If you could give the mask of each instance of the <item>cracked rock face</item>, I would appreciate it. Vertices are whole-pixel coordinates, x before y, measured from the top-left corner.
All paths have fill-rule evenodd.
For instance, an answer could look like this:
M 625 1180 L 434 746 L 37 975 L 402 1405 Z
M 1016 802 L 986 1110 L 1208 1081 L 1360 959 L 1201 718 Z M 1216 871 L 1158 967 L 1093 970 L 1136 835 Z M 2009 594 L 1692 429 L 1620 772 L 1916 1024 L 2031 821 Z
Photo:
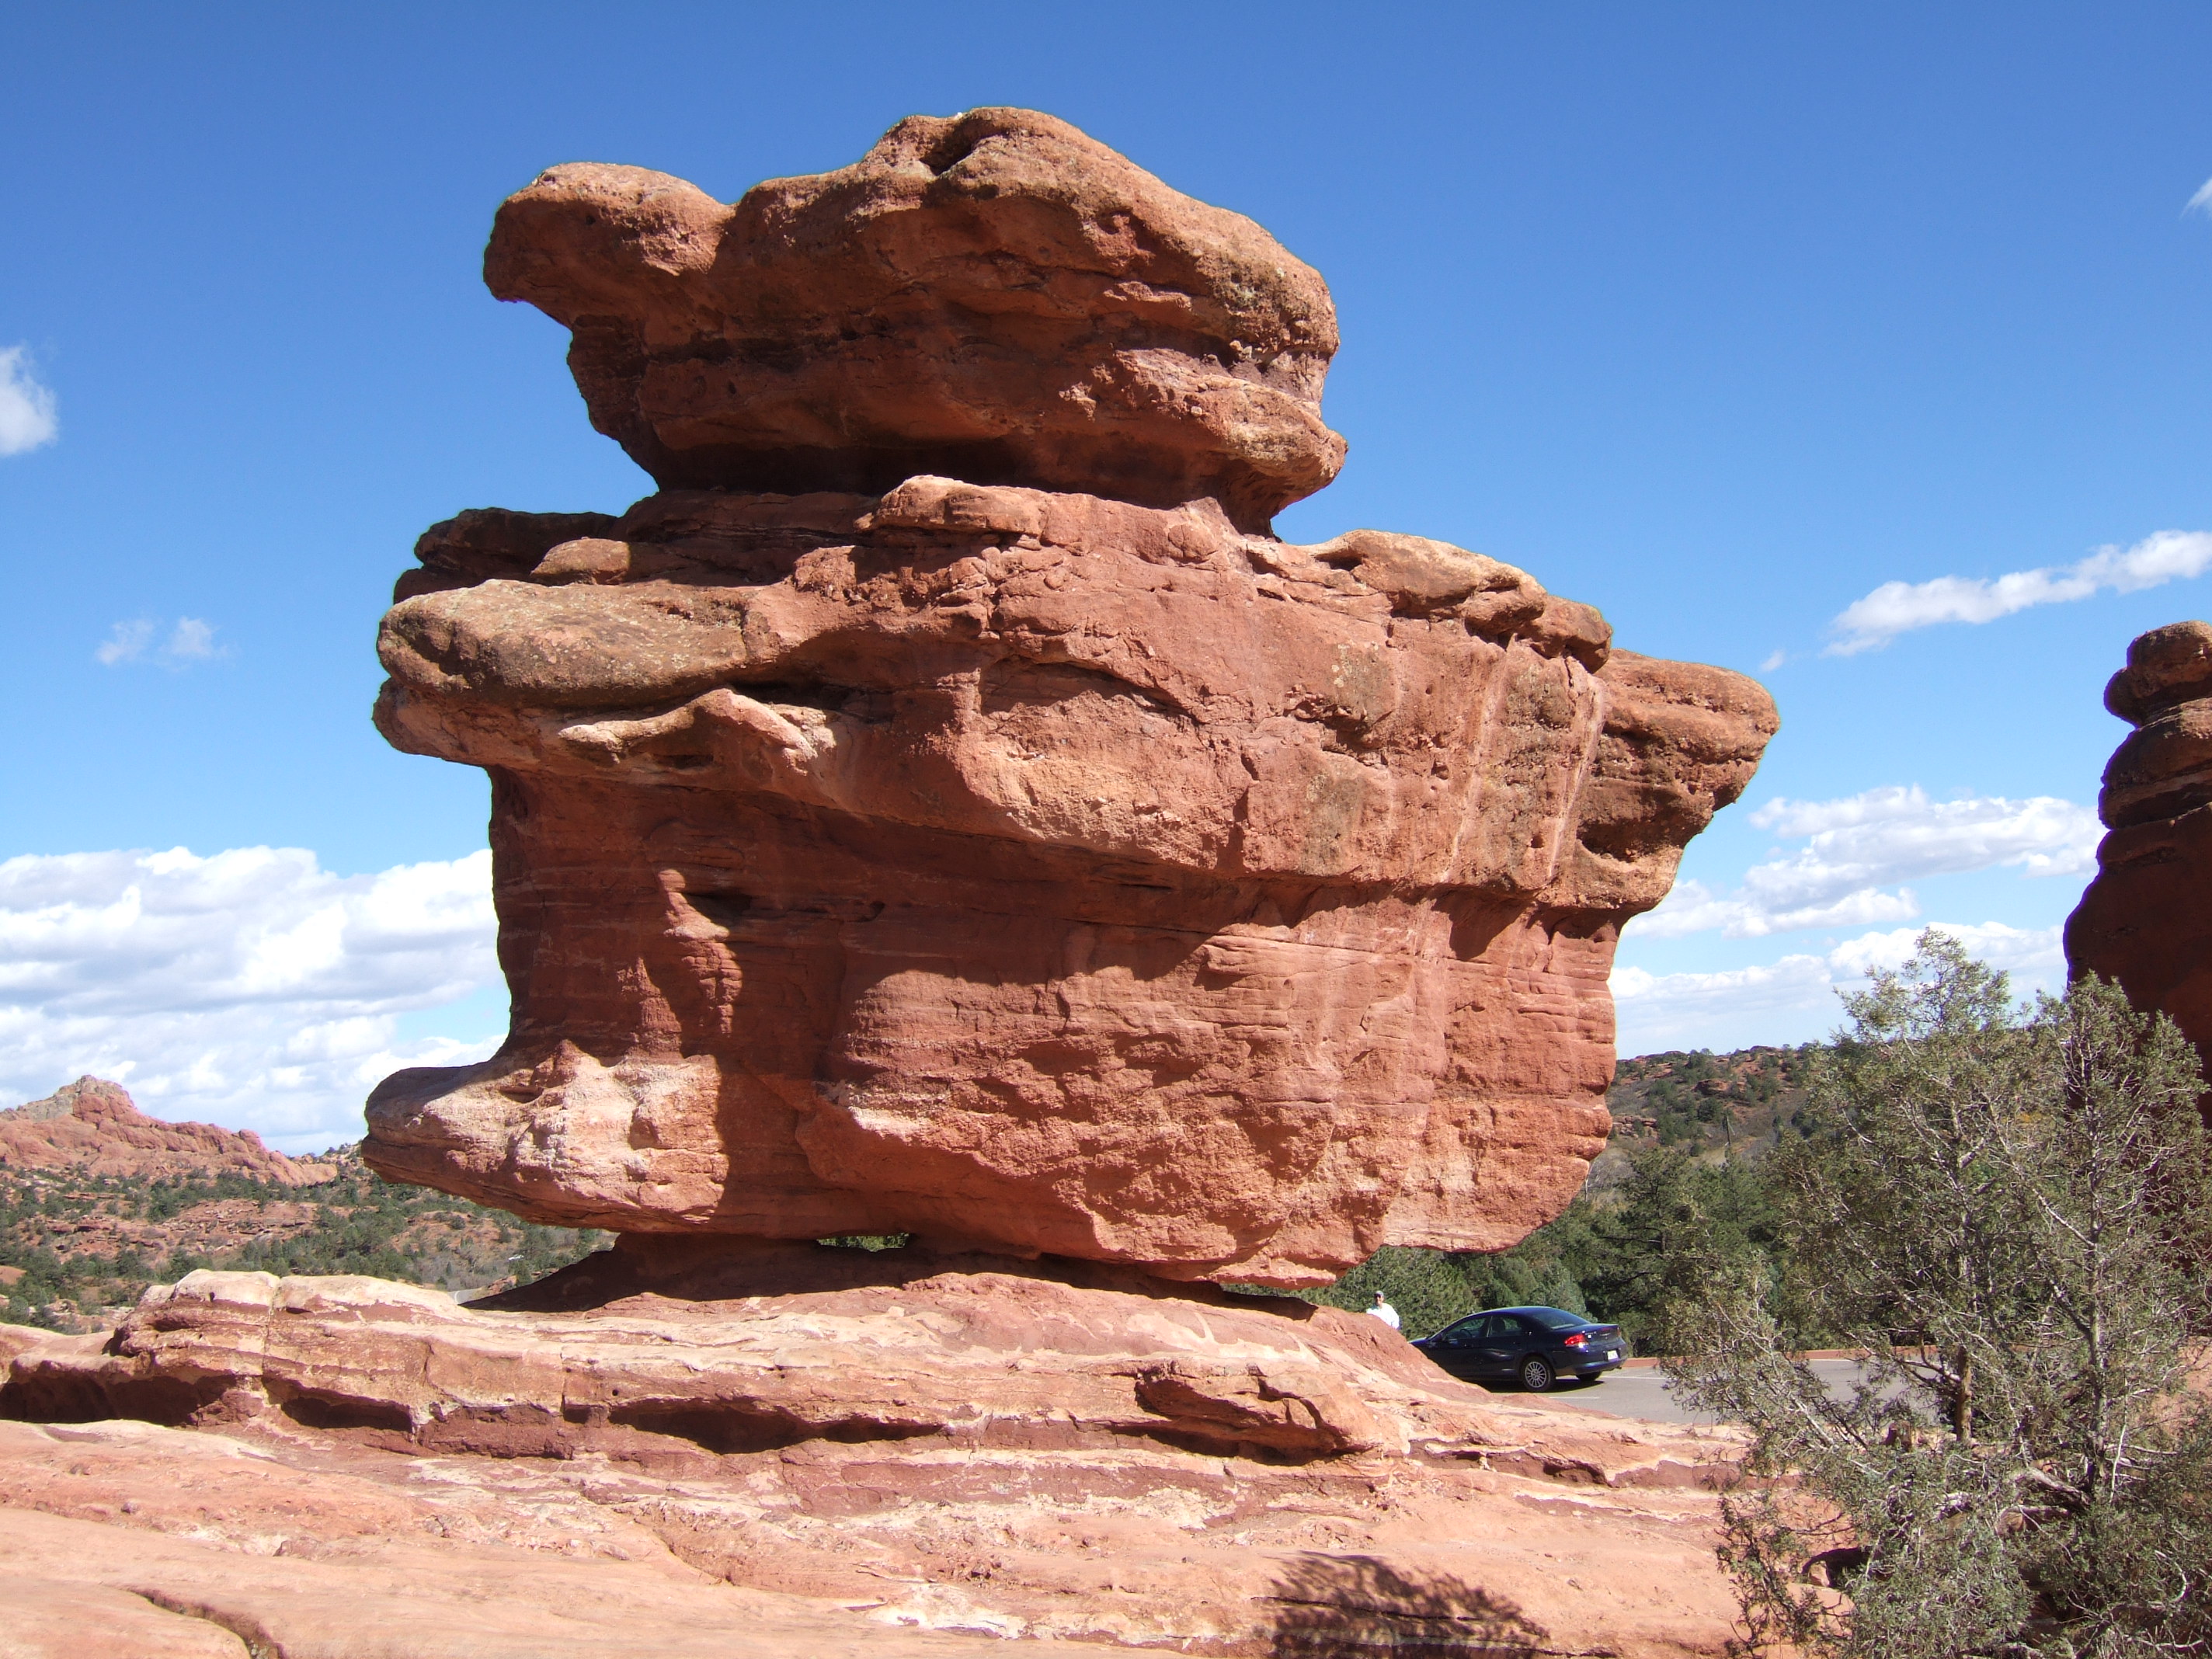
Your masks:
M 384 624 L 379 726 L 398 747 L 487 768 L 510 1040 L 482 1066 L 397 1074 L 372 1097 L 367 1158 L 379 1170 L 561 1224 L 796 1238 L 875 1232 L 1130 1264 L 1162 1276 L 1296 1285 L 1328 1281 L 1384 1243 L 1499 1249 L 1558 1212 L 1605 1141 L 1613 1018 L 1606 981 L 1620 925 L 1668 890 L 1684 844 L 1745 787 L 1777 722 L 1766 693 L 1740 675 L 1613 652 L 1603 618 L 1505 564 L 1427 538 L 1363 530 L 1305 548 L 1265 533 L 1265 514 L 1326 480 L 1338 451 L 1313 412 L 1334 334 L 1326 289 L 1249 222 L 1192 203 L 1048 117 L 992 110 L 900 125 L 853 169 L 761 186 L 729 209 L 673 180 L 621 168 L 557 168 L 502 208 L 489 262 L 496 291 L 530 296 L 576 330 L 573 362 L 595 419 L 673 484 L 621 516 L 469 512 L 426 534 Z M 929 438 L 950 410 L 984 411 L 1012 435 L 987 453 Z M 1116 403 L 1099 367 L 1128 358 L 1188 392 Z M 741 367 L 680 421 L 662 392 L 706 361 Z
M 2070 972 L 2093 971 L 2119 982 L 2137 1006 L 2168 1013 L 2202 1051 L 2212 1052 L 2212 900 L 2203 877 L 2212 866 L 2212 624 L 2190 620 L 2151 630 L 2131 642 L 2126 665 L 2106 685 L 2106 708 L 2135 727 L 2105 769 L 2099 813 L 2109 830 L 2098 849 L 2099 872 L 2065 926 L 2065 945 Z

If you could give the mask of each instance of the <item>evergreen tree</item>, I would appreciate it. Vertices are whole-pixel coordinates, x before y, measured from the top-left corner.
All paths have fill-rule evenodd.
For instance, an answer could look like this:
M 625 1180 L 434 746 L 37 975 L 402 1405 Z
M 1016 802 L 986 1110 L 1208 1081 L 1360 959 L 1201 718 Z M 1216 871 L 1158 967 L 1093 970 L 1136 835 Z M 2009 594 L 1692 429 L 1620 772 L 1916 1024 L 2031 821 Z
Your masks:
M 1964 1655 L 2143 1655 L 2202 1652 L 2212 1640 L 2212 1408 L 2185 1386 L 2212 1303 L 2212 1166 L 2199 1114 L 2199 1060 L 2169 1020 L 2136 1014 L 2116 988 L 2089 978 L 2024 1015 L 2012 1007 L 2005 980 L 1932 931 L 1911 962 L 1846 1004 L 1854 1026 L 1815 1083 L 1807 1138 L 1779 1148 L 1770 1166 L 1785 1237 L 1781 1277 L 1741 1269 L 1719 1275 L 1673 1327 L 1698 1347 L 1669 1368 L 1691 1400 L 1752 1429 L 1751 1481 L 1725 1502 L 1723 1559 L 1736 1579 L 1753 1649 L 1792 1644 L 1805 1654 L 1936 1659 Z M 1790 1356 L 1778 1295 L 1870 1352 L 1869 1380 L 1843 1401 Z

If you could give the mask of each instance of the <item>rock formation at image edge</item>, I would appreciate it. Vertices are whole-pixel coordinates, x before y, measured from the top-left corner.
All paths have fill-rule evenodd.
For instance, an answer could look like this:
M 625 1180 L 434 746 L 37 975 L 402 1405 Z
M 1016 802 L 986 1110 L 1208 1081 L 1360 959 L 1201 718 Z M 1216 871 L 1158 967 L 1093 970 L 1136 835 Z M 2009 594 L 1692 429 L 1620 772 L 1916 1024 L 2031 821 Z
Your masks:
M 2134 727 L 2106 766 L 2098 809 L 2108 831 L 2098 849 L 2098 873 L 2065 925 L 2065 948 L 2070 972 L 2093 971 L 2118 982 L 2138 1007 L 2166 1012 L 2203 1052 L 2212 1051 L 2212 623 L 2186 621 L 2149 630 L 2130 643 L 2125 665 L 2107 683 L 2106 709 Z
M 1333 477 L 1343 450 L 1318 413 L 1336 325 L 1325 284 L 1252 221 L 1186 198 L 1064 123 L 1019 110 L 904 120 L 852 167 L 759 185 L 732 205 L 636 167 L 556 167 L 500 209 L 485 263 L 490 286 L 565 323 L 587 410 L 664 487 L 619 516 L 472 510 L 428 532 L 382 626 L 379 726 L 398 748 L 486 768 L 511 1036 L 483 1065 L 398 1073 L 371 1098 L 366 1156 L 378 1170 L 562 1225 L 783 1238 L 911 1232 L 929 1246 L 1121 1263 L 1161 1277 L 1295 1286 L 1328 1281 L 1384 1243 L 1498 1249 L 1559 1211 L 1605 1142 L 1613 1017 L 1606 981 L 1620 925 L 1666 893 L 1685 843 L 1744 787 L 1778 722 L 1764 690 L 1736 673 L 1616 652 L 1603 617 L 1504 563 L 1425 538 L 1363 529 L 1314 547 L 1277 540 L 1270 515 Z

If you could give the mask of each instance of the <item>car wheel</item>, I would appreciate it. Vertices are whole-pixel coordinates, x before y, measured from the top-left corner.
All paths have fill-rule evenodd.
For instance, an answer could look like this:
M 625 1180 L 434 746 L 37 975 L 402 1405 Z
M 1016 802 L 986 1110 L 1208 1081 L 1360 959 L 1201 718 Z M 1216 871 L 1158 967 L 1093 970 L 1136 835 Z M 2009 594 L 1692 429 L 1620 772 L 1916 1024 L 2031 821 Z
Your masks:
M 1530 1357 L 1522 1363 L 1519 1374 L 1523 1386 L 1531 1392 L 1542 1392 L 1549 1389 L 1554 1382 L 1554 1373 L 1548 1363 L 1540 1358 Z

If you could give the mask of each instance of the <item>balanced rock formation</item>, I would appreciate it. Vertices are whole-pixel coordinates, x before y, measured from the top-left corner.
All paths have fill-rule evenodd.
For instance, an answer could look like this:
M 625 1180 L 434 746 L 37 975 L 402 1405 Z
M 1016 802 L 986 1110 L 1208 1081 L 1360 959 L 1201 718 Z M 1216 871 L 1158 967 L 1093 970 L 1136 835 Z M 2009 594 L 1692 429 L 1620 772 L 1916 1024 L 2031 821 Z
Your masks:
M 295 1159 L 265 1147 L 255 1133 L 194 1122 L 167 1122 L 139 1112 L 129 1093 L 121 1085 L 87 1075 L 45 1098 L 0 1112 L 0 1171 L 12 1174 L 68 1170 L 89 1176 L 138 1178 L 231 1174 L 289 1187 L 313 1185 L 332 1178 L 329 1164 Z
M 2130 643 L 2126 665 L 2111 678 L 2105 695 L 2106 709 L 2136 728 L 2114 753 L 2105 771 L 2099 806 L 2108 831 L 2098 850 L 2099 872 L 2066 924 L 2064 939 L 2070 972 L 2096 972 L 2119 983 L 2138 1007 L 2169 1014 L 2201 1051 L 2212 1054 L 2212 624 L 2191 620 L 2150 630 Z
M 670 487 L 616 517 L 476 510 L 428 532 L 382 626 L 379 726 L 398 747 L 487 768 L 510 1038 L 481 1066 L 399 1073 L 372 1097 L 365 1155 L 374 1168 L 556 1224 L 781 1238 L 912 1232 L 939 1247 L 1092 1259 L 1182 1280 L 1324 1283 L 1385 1243 L 1502 1248 L 1561 1209 L 1605 1143 L 1613 1020 L 1606 981 L 1620 924 L 1664 896 L 1685 843 L 1745 787 L 1777 722 L 1770 698 L 1742 676 L 1616 652 L 1600 615 L 1493 559 L 1420 537 L 1359 530 L 1311 548 L 1275 539 L 1267 517 L 1332 476 L 1342 447 L 1316 414 L 1335 324 L 1322 283 L 1248 220 L 1188 200 L 1060 122 L 1021 111 L 904 121 L 854 168 L 759 186 L 733 206 L 635 168 L 556 167 L 501 208 L 486 264 L 495 292 L 533 301 L 574 330 L 571 360 L 593 418 Z

